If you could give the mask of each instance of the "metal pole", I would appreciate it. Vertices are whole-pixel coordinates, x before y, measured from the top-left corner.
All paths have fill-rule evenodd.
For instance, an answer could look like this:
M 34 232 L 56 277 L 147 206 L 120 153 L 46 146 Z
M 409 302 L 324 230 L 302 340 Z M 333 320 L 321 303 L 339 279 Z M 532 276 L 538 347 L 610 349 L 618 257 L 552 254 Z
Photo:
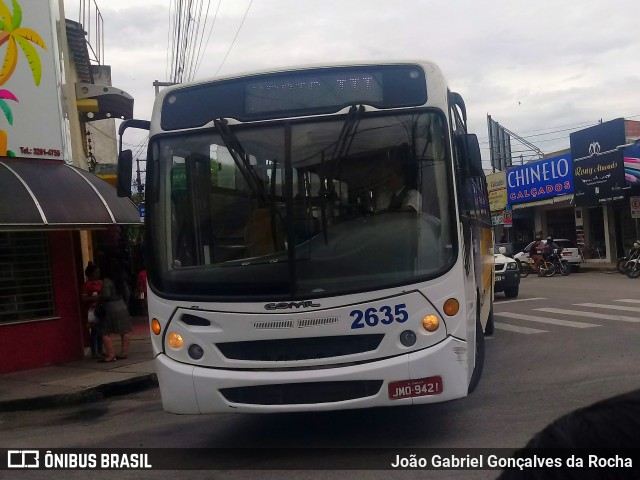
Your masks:
M 141 185 L 140 166 L 139 164 L 140 162 L 139 158 L 136 158 L 137 170 L 137 182 L 138 198 L 138 202 L 142 201 L 140 199 L 142 187 Z

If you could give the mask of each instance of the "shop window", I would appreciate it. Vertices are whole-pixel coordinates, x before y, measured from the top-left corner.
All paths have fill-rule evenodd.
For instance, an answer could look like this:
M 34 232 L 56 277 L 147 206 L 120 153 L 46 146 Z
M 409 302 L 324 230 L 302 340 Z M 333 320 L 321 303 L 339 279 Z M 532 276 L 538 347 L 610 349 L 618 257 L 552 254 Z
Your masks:
M 0 236 L 0 324 L 5 323 L 54 317 L 55 312 L 54 295 L 50 267 L 47 234 L 39 232 L 28 233 L 22 232 L 2 232 Z

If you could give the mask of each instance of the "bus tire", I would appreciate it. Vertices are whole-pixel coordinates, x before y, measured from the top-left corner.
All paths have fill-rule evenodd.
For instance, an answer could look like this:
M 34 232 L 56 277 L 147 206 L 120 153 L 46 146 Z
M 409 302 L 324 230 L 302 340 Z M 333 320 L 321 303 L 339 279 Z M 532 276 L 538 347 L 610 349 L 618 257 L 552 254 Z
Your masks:
M 494 319 L 493 306 L 493 302 L 492 302 L 486 327 L 484 331 L 485 336 L 489 336 L 493 335 L 494 331 Z
M 474 369 L 469 383 L 468 394 L 471 394 L 476 388 L 479 383 L 482 374 L 484 362 L 485 345 L 484 342 L 484 334 L 478 313 L 476 323 L 475 346 L 475 360 Z

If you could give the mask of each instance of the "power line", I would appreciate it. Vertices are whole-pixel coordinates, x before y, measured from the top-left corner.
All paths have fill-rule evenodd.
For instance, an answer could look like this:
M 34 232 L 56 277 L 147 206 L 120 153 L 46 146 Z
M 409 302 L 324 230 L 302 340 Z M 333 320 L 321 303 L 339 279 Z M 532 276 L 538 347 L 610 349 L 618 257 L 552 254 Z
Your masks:
M 222 62 L 216 71 L 214 75 L 216 77 L 218 73 L 224 64 L 241 30 L 250 8 L 253 2 L 253 0 L 251 0 L 246 10 L 243 18 L 241 22 L 230 46 Z
M 195 71 L 200 53 L 208 19 L 209 10 L 210 6 L 210 0 L 207 1 L 207 6 L 204 18 L 204 23 L 202 27 L 202 33 L 197 34 L 196 39 L 199 37 L 200 42 L 199 43 L 196 52 L 196 43 L 198 42 L 193 42 L 192 47 L 190 58 L 189 72 L 187 79 L 192 80 L 195 75 Z M 196 29 L 198 33 L 200 30 L 200 21 L 202 16 L 203 2 L 201 0 L 200 7 L 200 11 L 198 15 L 198 21 Z
M 222 0 L 218 0 L 218 5 L 215 12 L 213 22 L 211 26 L 207 40 L 207 41 L 201 55 L 199 56 L 199 60 L 197 60 L 197 66 L 195 71 L 194 76 L 198 74 L 197 73 L 199 69 L 203 59 L 210 40 L 213 29 L 215 25 L 221 3 Z

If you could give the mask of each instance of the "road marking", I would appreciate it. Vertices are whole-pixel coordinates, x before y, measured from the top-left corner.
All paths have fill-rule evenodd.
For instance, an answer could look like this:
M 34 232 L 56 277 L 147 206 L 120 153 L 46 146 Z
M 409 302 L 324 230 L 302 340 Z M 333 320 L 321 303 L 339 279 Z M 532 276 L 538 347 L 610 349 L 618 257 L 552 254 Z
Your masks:
M 635 303 L 640 303 L 640 300 L 634 299 L 621 299 L 617 300 L 614 300 L 618 302 Z
M 551 313 L 563 314 L 577 316 L 588 317 L 595 320 L 615 320 L 628 322 L 635 323 L 640 323 L 640 318 L 618 315 L 611 315 L 603 314 L 595 312 L 588 312 L 569 310 L 553 308 L 538 308 L 537 311 L 541 311 Z
M 504 304 L 519 302 L 529 301 L 540 300 L 546 300 L 546 298 L 542 297 L 537 297 L 535 298 L 531 298 L 519 299 L 509 300 L 499 301 L 494 303 L 494 306 L 498 306 Z
M 514 332 L 526 334 L 548 333 L 548 331 L 544 330 L 535 329 L 526 327 L 521 327 L 508 324 L 504 324 L 496 322 L 494 322 L 494 328 L 497 329 Z
M 597 327 L 602 325 L 556 319 L 515 313 L 505 312 L 504 313 L 494 314 L 494 316 L 501 317 L 524 320 L 549 324 L 569 327 L 578 328 L 584 328 Z
M 617 305 L 612 305 L 592 303 L 584 303 L 580 304 L 575 304 L 573 305 L 587 307 L 617 310 L 636 312 L 640 312 L 640 307 L 621 306 Z

